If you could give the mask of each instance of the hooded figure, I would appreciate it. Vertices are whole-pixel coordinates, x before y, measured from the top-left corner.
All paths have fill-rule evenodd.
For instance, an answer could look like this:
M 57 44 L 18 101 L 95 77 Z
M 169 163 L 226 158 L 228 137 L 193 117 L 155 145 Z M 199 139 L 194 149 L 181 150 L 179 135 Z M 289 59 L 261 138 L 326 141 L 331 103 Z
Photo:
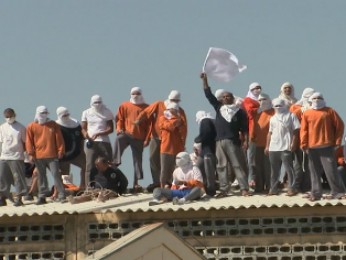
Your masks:
M 258 82 L 254 82 L 249 85 L 249 90 L 247 96 L 248 97 L 254 100 L 258 101 L 258 98 L 261 92 L 261 87 L 259 83 Z
M 261 112 L 262 111 L 266 111 L 272 108 L 272 103 L 269 95 L 265 94 L 266 93 L 261 93 L 258 98 L 258 100 L 260 103 Z
M 309 99 L 311 102 L 311 108 L 316 110 L 317 109 L 321 109 L 325 107 L 326 107 L 326 103 L 322 94 L 318 92 L 315 92 L 315 93 L 311 95 Z
M 58 107 L 56 111 L 58 117 L 56 121 L 59 125 L 69 128 L 75 128 L 79 126 L 79 124 L 77 120 L 73 118 L 70 117 L 70 114 L 67 108 L 63 107 Z
M 167 110 L 167 106 L 171 103 L 177 104 L 179 109 L 179 103 L 181 99 L 181 95 L 179 91 L 177 90 L 172 90 L 168 96 L 168 97 L 164 102 L 164 104 Z
M 43 124 L 47 122 L 48 121 L 49 121 L 48 115 L 49 113 L 47 107 L 42 105 L 43 106 L 39 106 L 36 108 L 36 112 L 35 116 L 34 121 L 40 124 Z
M 130 102 L 133 104 L 137 104 L 138 105 L 143 104 L 145 103 L 144 99 L 142 95 L 142 91 L 140 87 L 133 87 L 130 92 L 131 94 Z
M 279 98 L 284 99 L 287 104 L 288 107 L 295 103 L 296 103 L 297 100 L 294 95 L 294 87 L 290 82 L 286 82 L 282 84 L 280 92 Z

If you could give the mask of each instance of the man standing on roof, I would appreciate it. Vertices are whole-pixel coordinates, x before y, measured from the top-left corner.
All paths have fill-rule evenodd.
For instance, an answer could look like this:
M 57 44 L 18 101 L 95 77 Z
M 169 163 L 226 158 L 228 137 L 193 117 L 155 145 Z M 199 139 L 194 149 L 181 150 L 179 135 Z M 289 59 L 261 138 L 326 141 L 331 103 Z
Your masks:
M 98 156 L 102 156 L 106 158 L 111 162 L 112 156 L 112 147 L 110 141 L 109 135 L 113 132 L 114 128 L 113 123 L 113 114 L 104 104 L 101 96 L 97 95 L 91 97 L 90 106 L 91 107 L 83 111 L 81 119 L 82 132 L 85 140 L 86 140 L 86 146 L 85 150 L 86 158 L 86 169 L 85 180 L 87 185 L 89 182 L 90 173 L 93 167 L 95 167 L 95 161 Z
M 142 188 L 137 181 L 143 179 L 142 159 L 144 146 L 147 145 L 149 138 L 149 125 L 147 121 L 143 121 L 137 125 L 134 122 L 139 114 L 148 106 L 145 102 L 143 97 L 141 88 L 137 87 L 133 87 L 130 92 L 131 96 L 130 100 L 122 103 L 119 107 L 116 116 L 116 125 L 117 137 L 115 142 L 113 159 L 113 163 L 117 165 L 121 165 L 121 158 L 124 151 L 129 145 L 131 149 L 134 169 L 133 193 L 141 192 Z
M 216 112 L 215 126 L 217 135 L 216 140 L 217 171 L 218 173 L 220 185 L 220 192 L 216 197 L 223 197 L 227 196 L 229 189 L 229 184 L 227 170 L 226 171 L 227 162 L 230 162 L 233 168 L 240 187 L 242 196 L 247 196 L 251 195 L 247 179 L 247 175 L 245 167 L 245 157 L 241 147 L 246 150 L 248 147 L 248 122 L 246 112 L 234 103 L 234 98 L 232 93 L 228 92 L 224 92 L 222 102 L 218 101 L 216 97 L 212 93 L 208 84 L 207 75 L 203 72 L 200 76 L 203 81 L 203 86 L 206 98 L 214 108 Z M 243 137 L 243 141 L 240 140 L 240 132 Z
M 160 187 L 160 175 L 161 171 L 160 154 L 161 136 L 160 134 L 159 119 L 164 113 L 170 103 L 174 103 L 178 105 L 181 97 L 180 92 L 176 90 L 172 90 L 165 101 L 157 101 L 151 104 L 140 113 L 136 119 L 135 124 L 139 124 L 141 122 L 145 120 L 149 120 L 151 125 L 151 138 L 149 146 L 150 152 L 150 166 L 152 177 L 153 183 L 148 186 L 147 189 L 151 193 L 156 187 Z M 185 112 L 179 105 L 179 112 L 180 116 L 183 117 L 185 122 L 187 122 Z
M 19 206 L 23 205 L 22 200 L 22 196 L 27 194 L 27 188 L 25 180 L 25 173 L 24 156 L 25 146 L 26 130 L 23 125 L 16 121 L 16 116 L 15 111 L 11 108 L 4 109 L 4 116 L 7 121 L 0 126 L 0 206 L 6 206 L 6 198 L 10 197 L 10 191 L 12 176 L 14 181 L 16 192 L 16 197 L 14 201 L 14 206 Z
M 326 105 L 323 95 L 318 92 L 316 92 L 309 97 L 312 103 L 311 108 L 305 111 L 302 116 L 301 130 L 300 133 L 301 141 L 300 145 L 303 150 L 308 153 L 311 176 L 311 194 L 307 197 L 311 202 L 322 199 L 321 169 L 323 169 L 327 178 L 332 193 L 327 198 L 334 199 L 338 199 L 345 198 L 345 187 L 339 174 L 338 176 L 335 149 L 341 146 L 344 129 L 344 123 L 336 111 Z
M 79 189 L 84 190 L 86 186 L 85 180 L 85 176 L 86 158 L 84 150 L 84 139 L 81 126 L 77 120 L 70 117 L 70 114 L 67 108 L 63 107 L 58 107 L 56 112 L 58 118 L 56 122 L 60 127 L 63 136 L 65 147 L 65 155 L 60 159 L 59 164 L 60 171 L 62 175 L 70 175 L 70 164 L 74 165 L 80 168 L 80 182 Z
M 244 99 L 242 104 L 247 114 L 249 131 L 249 135 L 250 137 L 253 133 L 254 125 L 254 119 L 261 109 L 260 108 L 260 104 L 258 100 L 258 98 L 262 90 L 261 86 L 258 82 L 254 82 L 250 84 L 248 93 L 246 97 Z M 249 173 L 248 180 L 250 184 L 251 187 L 255 187 L 255 179 L 254 175 L 255 167 L 255 156 L 256 146 L 250 139 L 249 143 L 249 147 L 247 151 L 247 160 Z
M 46 172 L 48 167 L 54 177 L 54 184 L 58 192 L 57 202 L 66 202 L 65 191 L 59 170 L 59 160 L 64 156 L 65 150 L 63 137 L 60 129 L 56 122 L 49 119 L 48 116 L 48 109 L 44 106 L 38 106 L 36 109 L 36 113 L 34 121 L 27 126 L 26 137 L 26 149 L 31 161 L 34 161 L 39 173 L 39 188 L 37 205 L 46 204 L 46 197 L 50 190 L 48 186 L 47 174 Z

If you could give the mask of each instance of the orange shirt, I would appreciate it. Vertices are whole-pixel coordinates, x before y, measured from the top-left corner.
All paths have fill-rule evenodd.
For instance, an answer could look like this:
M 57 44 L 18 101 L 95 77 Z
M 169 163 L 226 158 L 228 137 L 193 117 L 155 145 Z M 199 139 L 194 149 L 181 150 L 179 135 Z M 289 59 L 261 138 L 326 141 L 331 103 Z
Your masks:
M 269 125 L 270 119 L 275 113 L 274 109 L 272 107 L 271 109 L 264 111 L 263 111 L 254 118 L 254 127 L 251 137 L 250 135 L 250 140 L 256 144 L 256 146 L 261 147 L 265 147 L 266 145 L 266 141 L 267 135 L 269 131 Z
M 139 114 L 149 105 L 143 104 L 137 105 L 128 101 L 122 103 L 119 107 L 115 118 L 116 124 L 116 132 L 120 132 L 121 130 L 137 139 L 145 141 L 148 139 L 149 127 L 148 122 L 144 121 L 139 124 L 140 125 L 135 125 L 134 123 Z
M 187 133 L 187 124 L 184 118 L 180 115 L 181 125 L 177 117 L 172 117 L 171 119 L 167 119 L 164 115 L 159 118 L 159 124 L 161 131 L 161 140 L 160 153 L 175 155 L 185 150 L 185 144 Z
M 309 148 L 314 148 L 341 145 L 344 129 L 344 124 L 342 120 L 335 110 L 329 107 L 325 107 L 317 110 L 313 109 L 309 109 L 304 112 L 302 116 L 301 126 L 300 133 L 301 145 L 300 143 L 302 149 Z
M 260 105 L 259 102 L 249 97 L 245 97 L 242 104 L 247 114 L 248 118 L 249 136 L 251 136 L 254 126 L 254 118 L 256 117 L 257 113 L 257 111 Z
M 151 133 L 150 132 L 151 137 L 161 139 L 160 132 L 159 118 L 161 117 L 166 109 L 166 107 L 164 101 L 156 101 L 147 107 L 138 115 L 137 120 L 143 121 L 144 120 L 149 120 L 151 125 L 150 129 Z M 179 113 L 187 122 L 185 113 L 183 109 L 179 107 Z
M 300 105 L 294 104 L 290 107 L 289 111 L 295 114 L 301 123 L 302 118 L 302 114 L 303 114 L 302 110 L 302 106 Z
M 38 159 L 58 158 L 58 157 L 63 155 L 65 152 L 64 140 L 59 125 L 54 121 L 49 121 L 45 124 L 41 124 L 34 122 L 30 123 L 27 127 L 26 136 L 26 142 L 25 144 L 27 153 L 32 156 Z

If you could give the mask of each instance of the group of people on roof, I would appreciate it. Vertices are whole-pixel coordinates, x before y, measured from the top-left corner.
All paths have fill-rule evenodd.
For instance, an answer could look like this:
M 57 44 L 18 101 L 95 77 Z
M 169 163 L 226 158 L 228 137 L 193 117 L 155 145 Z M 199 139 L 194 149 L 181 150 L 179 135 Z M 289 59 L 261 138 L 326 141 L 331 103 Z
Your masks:
M 75 190 L 83 192 L 88 186 L 113 190 L 118 196 L 127 192 L 128 179 L 119 169 L 125 149 L 131 147 L 133 164 L 133 183 L 131 191 L 136 193 L 144 191 L 139 182 L 143 177 L 142 159 L 144 147 L 149 146 L 149 157 L 152 182 L 145 190 L 153 193 L 153 199 L 148 205 L 157 205 L 169 200 L 176 204 L 182 204 L 195 199 L 227 196 L 234 181 L 238 183 L 241 197 L 251 196 L 253 192 L 270 196 L 277 195 L 283 191 L 281 185 L 283 180 L 287 180 L 286 196 L 294 196 L 301 193 L 312 202 L 325 197 L 329 199 L 345 199 L 345 162 L 343 158 L 342 143 L 344 124 L 337 112 L 326 105 L 323 95 L 311 88 L 304 89 L 301 100 L 295 98 L 293 85 L 287 82 L 282 85 L 280 95 L 272 100 L 268 94 L 263 93 L 261 85 L 256 82 L 250 84 L 246 98 L 235 97 L 230 91 L 219 89 L 213 94 L 209 85 L 207 75 L 202 72 L 201 77 L 205 97 L 215 111 L 216 117 L 204 111 L 198 111 L 195 116 L 200 128 L 194 140 L 193 153 L 186 152 L 187 124 L 186 114 L 180 105 L 180 92 L 174 89 L 170 92 L 167 99 L 154 102 L 150 104 L 145 103 L 141 88 L 133 87 L 130 92 L 130 100 L 120 104 L 115 116 L 104 104 L 101 95 L 91 96 L 90 107 L 82 112 L 81 121 L 72 118 L 67 108 L 57 107 L 57 120 L 50 120 L 47 106 L 37 106 L 34 120 L 26 127 L 17 121 L 15 112 L 11 107 L 4 110 L 5 121 L 0 127 L 0 206 L 5 206 L 11 197 L 11 184 L 15 186 L 14 206 L 24 205 L 22 199 L 33 200 L 33 195 L 37 196 L 36 205 L 47 204 L 46 198 L 51 193 L 47 178 L 47 169 L 52 173 L 54 181 L 54 191 L 51 197 L 55 202 L 66 202 L 66 187 L 72 183 L 65 180 L 70 173 L 70 166 L 74 165 L 80 168 L 80 185 Z M 25 167 L 31 168 L 34 182 L 28 187 L 25 177 Z M 323 178 L 329 183 L 330 194 L 324 195 L 322 187 Z M 109 137 L 114 131 L 117 135 L 113 147 Z

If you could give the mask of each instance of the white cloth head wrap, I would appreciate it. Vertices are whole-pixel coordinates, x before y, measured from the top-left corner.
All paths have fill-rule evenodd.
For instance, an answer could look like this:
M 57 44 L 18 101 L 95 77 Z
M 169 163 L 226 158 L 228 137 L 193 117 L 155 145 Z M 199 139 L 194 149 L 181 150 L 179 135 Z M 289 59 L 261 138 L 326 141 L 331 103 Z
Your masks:
M 216 90 L 214 95 L 217 99 L 218 100 L 220 101 L 222 98 L 223 93 L 227 91 L 224 89 L 218 89 Z
M 272 103 L 269 95 L 264 93 L 261 93 L 258 98 L 258 99 L 260 103 L 260 107 L 262 111 L 264 111 L 268 110 L 272 108 Z
M 176 155 L 176 164 L 178 167 L 182 167 L 186 166 L 190 164 L 192 164 L 192 163 L 189 153 L 185 152 L 181 152 Z
M 247 98 L 248 97 L 254 100 L 258 101 L 258 96 L 255 96 L 252 90 L 253 90 L 257 87 L 261 86 L 258 82 L 254 82 L 249 85 L 249 90 L 247 94 Z
M 196 120 L 197 124 L 200 124 L 203 119 L 208 118 L 213 119 L 213 118 L 210 113 L 208 113 L 205 111 L 198 111 L 196 114 Z
M 170 100 L 174 99 L 175 100 L 179 100 L 180 102 L 181 95 L 179 91 L 177 90 L 172 90 L 169 95 L 168 98 Z
M 287 106 L 291 106 L 292 104 L 296 103 L 297 100 L 294 95 L 294 86 L 289 82 L 284 82 L 281 87 L 281 91 L 279 97 L 280 98 L 285 100 L 287 104 Z M 291 89 L 291 93 L 290 95 L 286 95 L 284 92 L 284 88 L 287 88 L 285 87 L 290 87 Z
M 43 124 L 50 120 L 49 119 L 47 115 L 49 113 L 47 107 L 43 105 L 36 107 L 36 112 L 35 116 L 34 121 L 40 124 Z M 41 114 L 43 113 L 48 113 L 46 114 Z
M 133 87 L 130 92 L 131 95 L 130 102 L 133 104 L 139 105 L 145 103 L 144 99 L 142 95 L 142 91 L 140 87 Z M 136 93 L 134 92 L 138 92 L 141 94 L 139 95 L 135 95 L 132 93 Z
M 323 96 L 320 92 L 316 92 L 310 96 L 309 101 L 311 101 L 312 105 L 311 103 L 311 108 L 316 110 L 319 109 L 324 108 L 326 105 L 326 103 Z M 318 97 L 323 98 L 321 99 L 316 99 L 318 100 L 315 99 L 314 101 L 314 97 L 315 98 Z
M 57 117 L 56 123 L 62 126 L 69 128 L 75 128 L 80 125 L 79 124 L 77 120 L 69 116 L 65 116 L 63 115 L 68 115 L 70 114 L 67 108 L 65 107 L 58 107 L 56 111 L 57 115 L 58 119 Z

